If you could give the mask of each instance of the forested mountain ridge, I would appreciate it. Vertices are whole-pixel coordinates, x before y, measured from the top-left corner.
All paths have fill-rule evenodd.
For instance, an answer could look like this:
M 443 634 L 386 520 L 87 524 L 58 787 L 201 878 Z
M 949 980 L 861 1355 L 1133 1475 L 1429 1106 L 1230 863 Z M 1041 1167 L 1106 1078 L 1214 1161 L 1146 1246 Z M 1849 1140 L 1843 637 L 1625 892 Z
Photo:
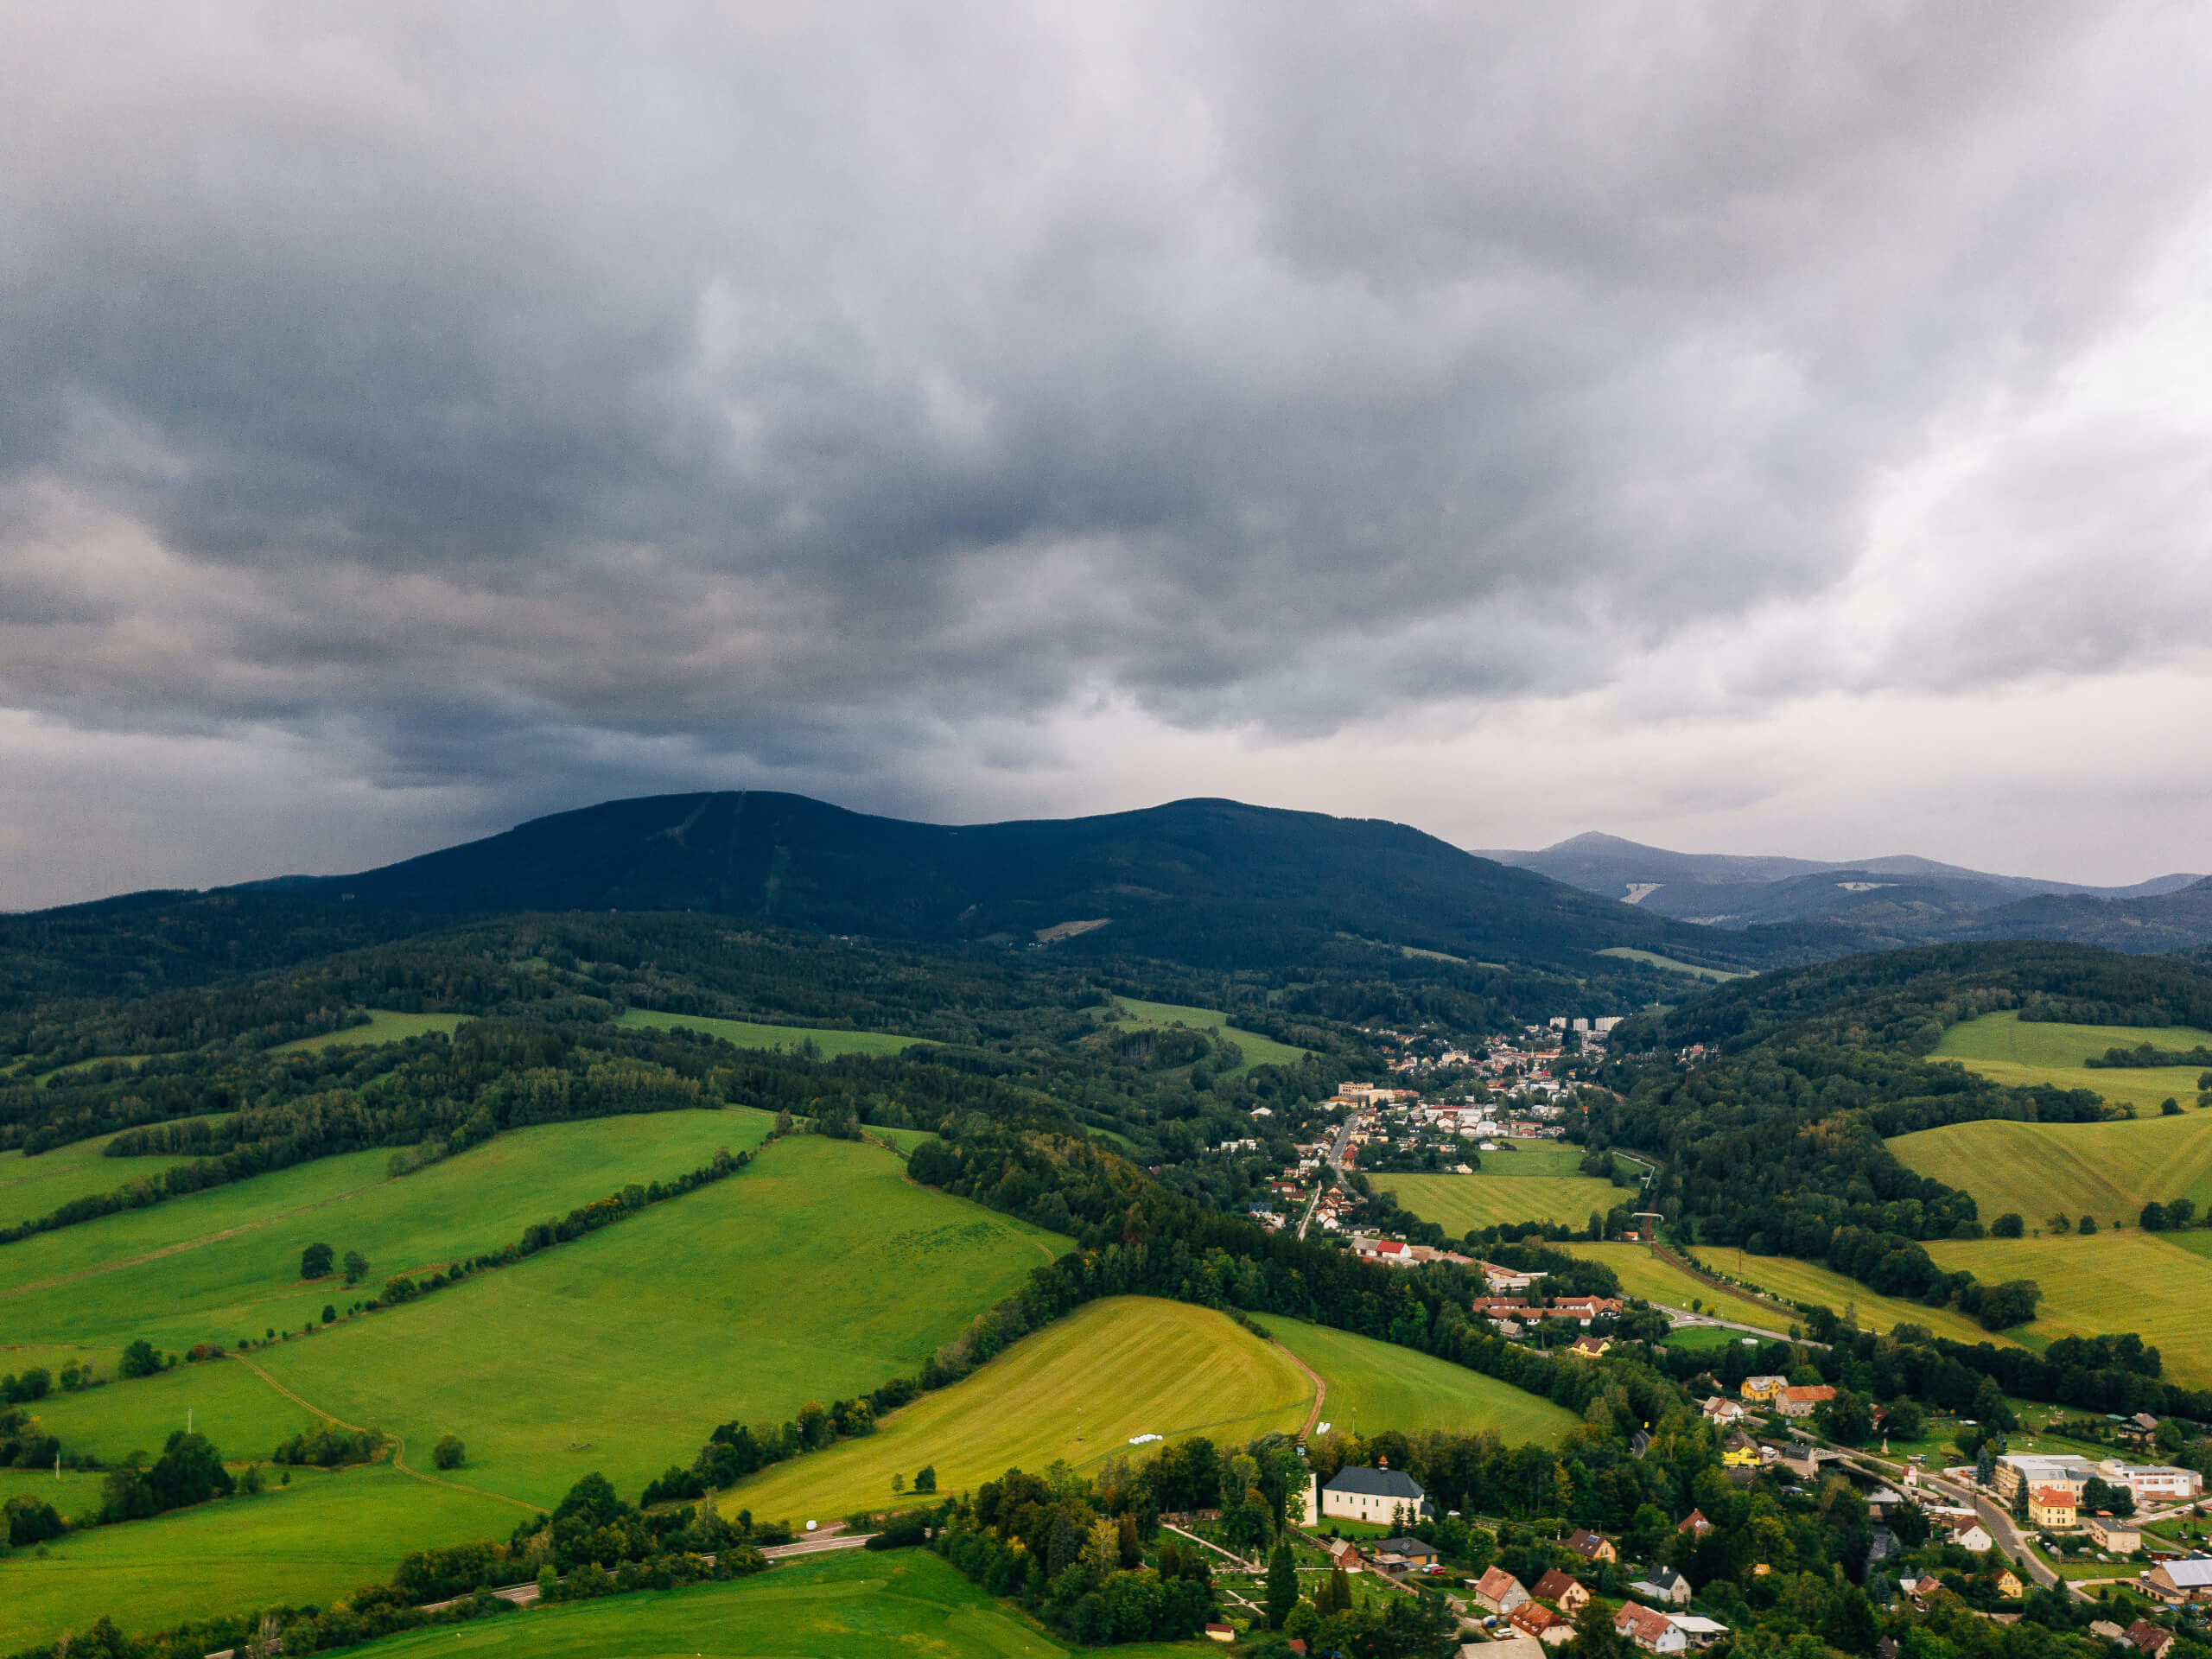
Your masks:
M 1060 928 L 1056 948 L 1088 953 L 1132 953 L 1221 967 L 1267 965 L 1341 934 L 1456 955 L 1555 963 L 1611 946 L 1741 954 L 1729 941 L 1479 858 L 1405 825 L 1199 799 L 1101 817 L 949 827 L 863 815 L 799 796 L 766 791 L 731 791 L 620 801 L 531 821 L 503 834 L 356 875 L 287 884 L 287 893 L 404 911 L 445 913 L 582 910 L 696 910 L 819 931 L 945 943 L 996 938 L 1025 943 Z

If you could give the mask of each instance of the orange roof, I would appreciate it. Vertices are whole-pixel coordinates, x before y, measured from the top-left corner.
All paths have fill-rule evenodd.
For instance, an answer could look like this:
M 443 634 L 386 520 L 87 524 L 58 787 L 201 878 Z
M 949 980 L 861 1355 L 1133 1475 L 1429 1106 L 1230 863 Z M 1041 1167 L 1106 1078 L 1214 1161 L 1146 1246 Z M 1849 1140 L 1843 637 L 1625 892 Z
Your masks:
M 2044 1507 L 2061 1507 L 2071 1509 L 2077 1507 L 2076 1496 L 2066 1488 L 2037 1488 L 2034 1494 L 2034 1502 Z

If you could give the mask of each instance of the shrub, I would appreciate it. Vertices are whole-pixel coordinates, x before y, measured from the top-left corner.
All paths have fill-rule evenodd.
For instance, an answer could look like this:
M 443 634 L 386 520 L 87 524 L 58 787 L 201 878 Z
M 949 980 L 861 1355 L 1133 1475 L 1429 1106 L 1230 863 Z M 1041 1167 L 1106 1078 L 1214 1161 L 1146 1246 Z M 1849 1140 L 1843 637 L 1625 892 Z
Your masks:
M 120 1366 L 121 1375 L 126 1377 L 138 1377 L 154 1374 L 163 1369 L 161 1355 L 146 1338 L 133 1340 L 124 1351 Z
M 433 1452 L 433 1460 L 435 1467 L 443 1471 L 461 1468 L 465 1461 L 465 1444 L 456 1436 L 449 1433 L 442 1437 L 435 1444 Z
M 311 1280 L 325 1276 L 332 1271 L 334 1255 L 333 1248 L 326 1243 L 315 1243 L 302 1249 L 301 1260 L 301 1277 L 304 1280 Z
M 1989 1235 L 1994 1238 L 2019 1238 L 2024 1236 L 2024 1227 L 2023 1217 L 2016 1212 L 2007 1212 L 1998 1217 L 1990 1224 Z

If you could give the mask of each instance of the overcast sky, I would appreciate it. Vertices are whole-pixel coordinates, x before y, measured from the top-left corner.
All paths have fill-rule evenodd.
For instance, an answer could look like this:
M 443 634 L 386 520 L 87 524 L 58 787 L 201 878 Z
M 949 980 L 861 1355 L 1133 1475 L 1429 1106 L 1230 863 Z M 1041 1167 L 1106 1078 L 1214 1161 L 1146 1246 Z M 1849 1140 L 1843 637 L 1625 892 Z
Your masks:
M 1536 845 L 1592 827 L 1693 850 L 1926 855 L 2012 872 L 2113 883 L 2212 865 L 2212 30 L 2192 5 L 1894 4 L 899 7 L 0 2 L 0 906 L 372 864 L 606 797 L 697 787 L 791 787 L 861 808 L 950 821 L 1118 809 L 1198 793 L 1407 820 L 1466 846 Z

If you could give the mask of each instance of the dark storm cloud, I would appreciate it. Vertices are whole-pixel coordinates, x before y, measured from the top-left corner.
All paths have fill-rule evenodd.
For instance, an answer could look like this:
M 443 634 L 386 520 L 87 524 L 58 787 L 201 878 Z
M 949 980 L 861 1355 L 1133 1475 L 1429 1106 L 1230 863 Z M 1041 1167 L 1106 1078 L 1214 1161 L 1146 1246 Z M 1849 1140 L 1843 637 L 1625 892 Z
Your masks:
M 2185 13 L 2065 6 L 940 9 L 218 4 L 15 9 L 0 25 L 0 100 L 11 133 L 0 222 L 0 704 L 92 732 L 347 734 L 348 774 L 395 789 L 466 780 L 528 805 L 764 768 L 856 777 L 988 722 L 1031 721 L 1116 696 L 1170 726 L 1308 735 L 1402 709 L 1599 688 L 1692 626 L 1820 601 L 1862 560 L 1876 492 L 1961 410 L 2042 394 L 2202 205 L 2203 38 Z M 1942 630 L 1889 658 L 1790 650 L 1744 684 L 1911 681 L 1955 658 Z M 1048 753 L 1000 732 L 993 753 L 1014 767 Z M 2016 671 L 1982 632 L 1973 675 Z

